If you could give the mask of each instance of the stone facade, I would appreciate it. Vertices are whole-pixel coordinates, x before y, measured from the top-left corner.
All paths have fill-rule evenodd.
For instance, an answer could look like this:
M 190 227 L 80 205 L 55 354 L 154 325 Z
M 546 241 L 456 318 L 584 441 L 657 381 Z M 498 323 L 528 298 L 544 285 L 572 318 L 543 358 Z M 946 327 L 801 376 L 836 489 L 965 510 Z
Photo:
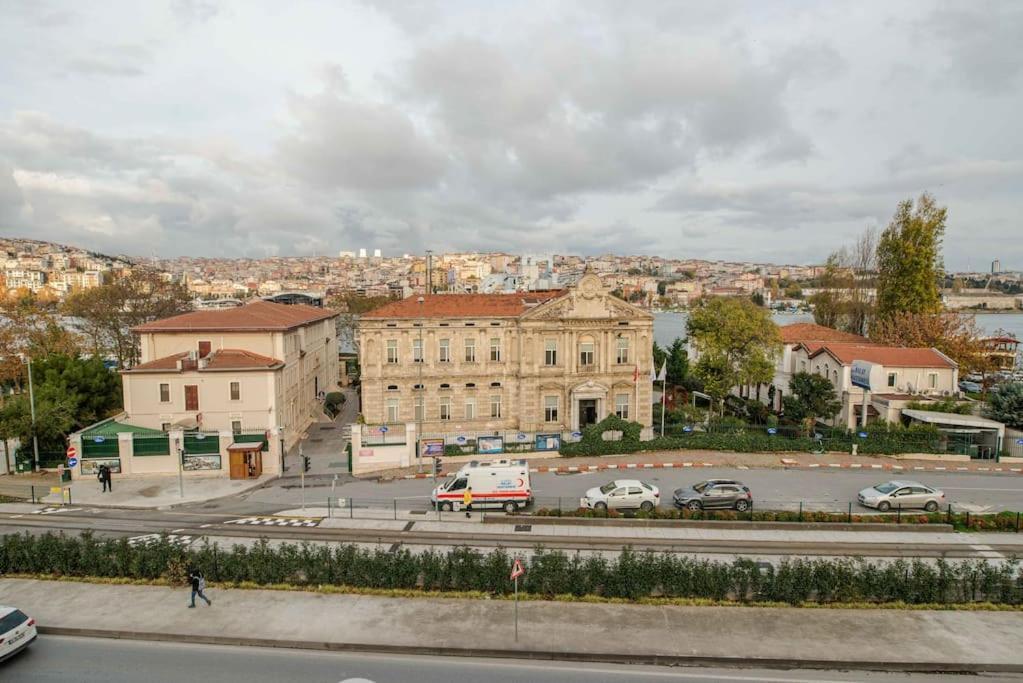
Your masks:
M 363 418 L 370 424 L 417 423 L 423 435 L 520 430 L 526 432 L 571 432 L 616 412 L 649 428 L 652 421 L 652 369 L 653 315 L 610 295 L 597 276 L 587 273 L 572 290 L 482 295 L 434 295 L 404 299 L 363 316 L 359 323 Z M 418 362 L 421 347 L 423 362 Z

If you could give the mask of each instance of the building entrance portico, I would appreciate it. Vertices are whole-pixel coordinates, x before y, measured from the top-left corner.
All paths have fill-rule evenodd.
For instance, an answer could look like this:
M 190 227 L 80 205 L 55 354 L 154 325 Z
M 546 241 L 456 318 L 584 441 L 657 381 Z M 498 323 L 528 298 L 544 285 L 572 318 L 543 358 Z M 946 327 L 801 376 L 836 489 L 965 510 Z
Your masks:
M 608 392 L 607 388 L 600 384 L 592 381 L 588 381 L 576 387 L 570 392 L 571 420 L 572 431 L 580 431 L 586 427 L 600 422 L 607 414 L 607 398 Z

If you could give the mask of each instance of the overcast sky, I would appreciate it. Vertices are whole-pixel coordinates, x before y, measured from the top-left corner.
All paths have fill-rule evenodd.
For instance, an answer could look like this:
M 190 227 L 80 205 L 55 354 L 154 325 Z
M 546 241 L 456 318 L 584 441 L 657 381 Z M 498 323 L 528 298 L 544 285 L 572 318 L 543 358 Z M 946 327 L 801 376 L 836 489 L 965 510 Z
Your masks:
M 930 190 L 950 210 L 945 255 L 949 269 L 987 269 L 994 257 L 1006 268 L 1023 269 L 1023 2 L 771 2 L 584 0 L 577 3 L 396 0 L 349 2 L 170 0 L 75 2 L 0 0 L 0 234 L 48 239 L 128 255 L 308 255 L 377 247 L 389 255 L 433 249 L 636 253 L 789 263 L 818 261 L 868 226 L 885 226 L 899 200 Z

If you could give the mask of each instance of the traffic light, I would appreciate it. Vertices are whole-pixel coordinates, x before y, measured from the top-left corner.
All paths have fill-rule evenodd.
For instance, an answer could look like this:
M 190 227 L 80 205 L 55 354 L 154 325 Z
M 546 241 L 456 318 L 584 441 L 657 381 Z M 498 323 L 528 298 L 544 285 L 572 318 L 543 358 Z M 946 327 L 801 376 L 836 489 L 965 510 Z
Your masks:
M 442 462 L 441 458 L 434 458 L 433 468 L 434 474 L 437 475 L 441 474 Z
M 303 461 L 302 466 L 303 464 L 303 471 L 307 473 L 310 469 L 311 462 L 309 456 L 303 456 L 302 457 Z

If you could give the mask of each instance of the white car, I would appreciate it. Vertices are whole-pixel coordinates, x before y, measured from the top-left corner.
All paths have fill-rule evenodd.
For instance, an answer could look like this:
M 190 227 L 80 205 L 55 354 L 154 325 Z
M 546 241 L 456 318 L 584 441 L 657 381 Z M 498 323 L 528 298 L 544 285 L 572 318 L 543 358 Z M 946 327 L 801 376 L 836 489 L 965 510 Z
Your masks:
M 589 489 L 580 501 L 581 507 L 597 510 L 618 509 L 641 509 L 648 512 L 659 505 L 659 491 L 657 487 L 638 480 L 616 480 L 602 486 Z
M 36 621 L 16 608 L 0 605 L 0 661 L 10 658 L 34 642 L 37 636 Z

